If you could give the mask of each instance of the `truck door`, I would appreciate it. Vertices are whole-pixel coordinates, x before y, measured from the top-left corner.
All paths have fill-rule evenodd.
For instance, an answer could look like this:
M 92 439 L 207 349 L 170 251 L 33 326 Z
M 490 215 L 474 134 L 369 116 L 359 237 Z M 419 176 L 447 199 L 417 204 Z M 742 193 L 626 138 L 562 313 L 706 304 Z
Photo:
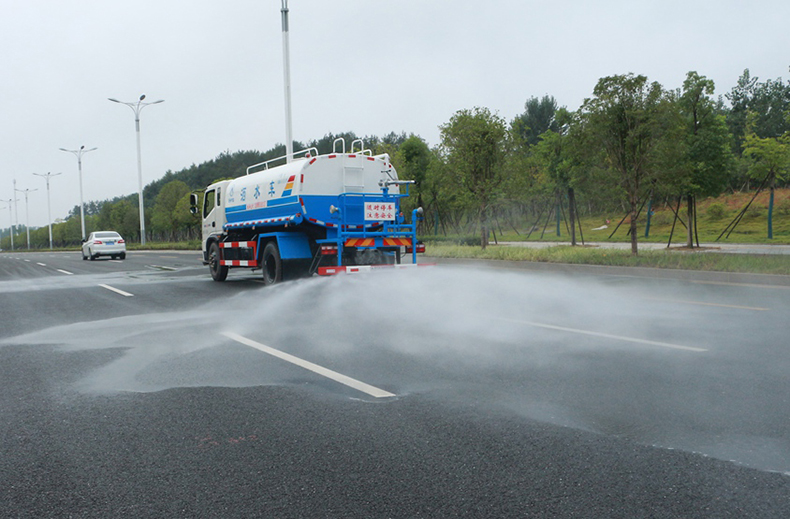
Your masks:
M 220 210 L 216 203 L 219 190 L 219 188 L 210 188 L 205 192 L 202 213 L 202 236 L 203 248 L 204 252 L 206 249 L 205 245 L 208 238 L 213 234 L 221 232 L 221 226 L 217 227 L 217 214 Z

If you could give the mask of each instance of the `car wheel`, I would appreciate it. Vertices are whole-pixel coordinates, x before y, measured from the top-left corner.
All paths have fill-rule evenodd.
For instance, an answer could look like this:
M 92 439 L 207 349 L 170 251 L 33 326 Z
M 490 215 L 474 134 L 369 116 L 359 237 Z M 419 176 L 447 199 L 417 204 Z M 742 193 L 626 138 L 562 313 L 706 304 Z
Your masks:
M 89 252 L 88 250 L 90 260 L 93 261 L 98 257 L 98 255 L 94 255 L 93 253 L 89 248 Z
M 277 244 L 272 240 L 265 245 L 262 257 L 262 265 L 264 284 L 267 285 L 272 285 L 280 282 L 283 278 L 283 267 L 281 258 Z
M 211 245 L 209 252 L 209 267 L 212 278 L 215 281 L 222 282 L 227 278 L 228 272 L 228 267 L 226 266 L 220 265 L 220 252 L 218 244 L 216 242 Z
M 81 252 L 82 258 L 82 260 L 86 260 L 88 259 L 86 255 L 85 256 L 84 252 L 85 251 Z
M 119 256 L 121 260 L 124 260 L 126 256 L 126 254 L 124 251 L 122 254 L 121 252 Z

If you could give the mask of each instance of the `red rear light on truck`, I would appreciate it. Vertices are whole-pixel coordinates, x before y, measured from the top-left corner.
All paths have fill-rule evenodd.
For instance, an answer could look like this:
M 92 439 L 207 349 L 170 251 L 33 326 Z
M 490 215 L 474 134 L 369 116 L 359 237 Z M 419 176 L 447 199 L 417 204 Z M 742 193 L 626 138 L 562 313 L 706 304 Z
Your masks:
M 336 255 L 338 251 L 338 247 L 335 245 L 322 245 L 320 251 L 322 255 Z
M 418 242 L 416 248 L 416 252 L 419 253 L 424 253 L 425 251 L 425 247 L 424 243 Z M 413 251 L 412 247 L 411 246 L 407 246 L 405 250 L 406 253 L 412 253 Z

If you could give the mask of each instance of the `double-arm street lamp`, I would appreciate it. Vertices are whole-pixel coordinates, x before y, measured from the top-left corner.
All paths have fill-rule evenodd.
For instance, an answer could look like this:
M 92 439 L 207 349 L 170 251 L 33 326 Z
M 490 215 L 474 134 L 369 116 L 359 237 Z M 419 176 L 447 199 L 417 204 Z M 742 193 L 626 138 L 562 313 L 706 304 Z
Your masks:
M 52 234 L 50 196 L 50 177 L 59 175 L 62 173 L 56 173 L 54 174 L 49 172 L 45 174 L 32 173 L 35 175 L 45 178 L 46 182 L 47 194 L 48 218 L 49 242 L 49 247 L 51 251 L 53 248 L 53 239 Z
M 135 115 L 135 122 L 137 146 L 138 178 L 139 209 L 140 225 L 140 233 L 141 245 L 145 245 L 145 222 L 144 213 L 143 192 L 141 154 L 140 127 L 140 114 L 143 108 L 147 106 L 164 102 L 164 100 L 159 100 L 152 102 L 143 102 L 146 96 L 142 94 L 137 102 L 123 102 L 113 98 L 108 98 L 111 102 L 128 105 L 133 111 Z
M 78 161 L 80 197 L 80 209 L 81 231 L 81 237 L 83 241 L 86 239 L 86 234 L 84 212 L 83 192 L 82 171 L 82 161 L 81 159 L 83 154 L 96 150 L 96 147 L 86 150 L 84 145 L 77 150 L 70 150 L 59 147 L 60 151 L 69 152 L 75 155 Z

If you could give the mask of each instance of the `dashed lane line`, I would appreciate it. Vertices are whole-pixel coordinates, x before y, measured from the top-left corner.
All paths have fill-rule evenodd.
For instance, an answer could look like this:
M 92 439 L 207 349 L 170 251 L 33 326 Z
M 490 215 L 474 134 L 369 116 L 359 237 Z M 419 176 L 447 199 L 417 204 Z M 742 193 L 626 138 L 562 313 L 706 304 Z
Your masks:
M 388 397 L 394 397 L 394 394 L 318 365 L 265 345 L 232 332 L 222 332 L 223 335 L 235 341 L 291 363 L 325 377 L 369 395 L 377 398 Z
M 73 273 L 65 270 L 60 269 L 56 269 L 56 271 L 60 272 L 67 275 L 73 275 Z
M 662 347 L 672 349 L 696 352 L 707 352 L 707 349 L 648 340 L 630 337 L 578 329 L 514 319 L 501 318 L 502 320 L 542 328 L 566 332 L 586 335 L 635 343 Z
M 97 286 L 99 286 L 114 292 L 126 297 L 131 297 L 134 295 L 132 294 L 124 291 L 108 285 L 104 284 L 100 284 Z

